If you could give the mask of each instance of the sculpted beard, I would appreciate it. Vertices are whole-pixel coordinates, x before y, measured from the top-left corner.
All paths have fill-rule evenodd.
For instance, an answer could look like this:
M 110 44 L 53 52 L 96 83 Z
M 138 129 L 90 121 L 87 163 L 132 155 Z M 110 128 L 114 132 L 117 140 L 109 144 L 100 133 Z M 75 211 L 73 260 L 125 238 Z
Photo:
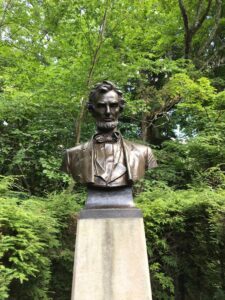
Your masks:
M 97 128 L 104 130 L 107 130 L 116 128 L 118 124 L 118 120 L 116 121 L 108 122 L 104 122 L 98 121 L 96 122 Z

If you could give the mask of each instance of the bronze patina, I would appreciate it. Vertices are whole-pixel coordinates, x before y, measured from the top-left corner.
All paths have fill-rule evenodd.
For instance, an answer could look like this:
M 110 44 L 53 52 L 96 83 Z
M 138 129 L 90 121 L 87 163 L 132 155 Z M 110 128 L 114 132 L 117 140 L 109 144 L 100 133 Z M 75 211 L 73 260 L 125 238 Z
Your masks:
M 66 150 L 63 163 L 63 170 L 72 176 L 74 180 L 80 183 L 88 185 L 89 189 L 96 188 L 100 188 L 110 190 L 114 193 L 118 188 L 122 188 L 127 192 L 127 187 L 131 186 L 133 183 L 143 177 L 146 170 L 156 167 L 157 164 L 150 147 L 125 140 L 117 129 L 118 119 L 125 106 L 125 102 L 121 91 L 110 81 L 104 81 L 95 86 L 91 91 L 89 96 L 88 109 L 96 121 L 97 132 L 90 141 L 72 148 Z

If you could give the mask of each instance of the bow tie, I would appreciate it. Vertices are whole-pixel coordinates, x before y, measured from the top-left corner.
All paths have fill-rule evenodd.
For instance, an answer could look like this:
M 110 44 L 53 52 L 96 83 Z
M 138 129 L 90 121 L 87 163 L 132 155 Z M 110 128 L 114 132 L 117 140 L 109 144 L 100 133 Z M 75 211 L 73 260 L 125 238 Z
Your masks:
M 97 134 L 94 136 L 94 140 L 98 143 L 114 143 L 118 141 L 119 137 L 119 133 L 118 132 L 114 132 L 111 134 Z

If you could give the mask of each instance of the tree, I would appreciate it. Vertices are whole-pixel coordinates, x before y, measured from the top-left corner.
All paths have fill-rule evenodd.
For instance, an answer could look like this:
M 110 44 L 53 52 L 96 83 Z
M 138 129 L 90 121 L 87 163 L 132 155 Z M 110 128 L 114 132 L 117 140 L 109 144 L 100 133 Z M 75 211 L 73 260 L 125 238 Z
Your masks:
M 0 9 L 0 173 L 8 176 L 17 175 L 17 184 L 10 189 L 26 193 L 26 199 L 35 196 L 48 198 L 48 194 L 54 191 L 60 192 L 69 184 L 67 197 L 71 197 L 68 177 L 59 172 L 63 150 L 90 138 L 94 131 L 94 123 L 86 112 L 85 105 L 90 87 L 95 83 L 107 79 L 117 83 L 124 92 L 127 105 L 121 120 L 120 130 L 125 137 L 152 144 L 160 166 L 148 174 L 143 182 L 135 187 L 136 195 L 140 194 L 140 203 L 146 211 L 147 237 L 154 245 L 166 248 L 159 253 L 155 252 L 157 260 L 151 262 L 154 284 L 159 293 L 155 293 L 157 299 L 178 299 L 184 297 L 191 299 L 224 297 L 224 287 L 222 218 L 223 204 L 219 199 L 224 189 L 224 129 L 225 88 L 224 69 L 224 3 L 220 0 L 195 0 L 125 1 L 102 0 L 74 1 L 68 0 L 58 1 L 17 1 L 3 0 Z M 169 232 L 163 229 L 159 241 L 151 237 L 155 234 L 151 223 L 154 218 L 161 229 L 163 217 L 157 217 L 157 208 L 161 206 L 164 216 L 172 203 L 174 209 L 166 220 L 170 228 Z M 172 249 L 187 251 L 188 245 L 182 248 L 185 238 L 182 234 L 184 226 L 190 240 L 197 231 L 192 257 L 187 255 L 188 259 L 181 255 L 177 261 L 172 253 Z M 71 258 L 70 253 L 64 262 L 62 252 L 58 257 L 50 258 L 67 275 Z M 203 275 L 202 269 L 196 267 L 201 260 L 195 253 L 203 249 L 205 261 L 212 267 L 207 273 L 207 280 Z M 196 277 L 197 271 L 204 283 L 201 287 L 192 281 L 191 276 Z M 196 194 L 202 199 L 209 194 L 206 210 L 203 201 L 198 205 Z M 149 203 L 149 199 L 157 198 L 167 190 L 163 199 Z M 210 251 L 217 251 L 218 256 L 210 260 Z M 65 225 L 72 219 L 65 217 L 59 220 Z M 210 232 L 210 244 L 202 237 Z M 194 268 L 187 267 L 187 262 L 193 259 Z M 183 214 L 187 217 L 189 223 L 179 219 Z M 210 283 L 221 282 L 217 290 Z M 173 201 L 173 197 L 179 199 L 179 208 Z M 171 223 L 174 215 L 178 218 L 178 223 Z M 187 204 L 185 197 L 190 194 L 192 198 Z M 163 237 L 164 233 L 169 236 L 165 243 Z M 79 192 L 80 187 L 75 184 L 75 191 Z M 45 209 L 55 211 L 51 205 Z M 6 214 L 11 218 L 10 207 Z M 170 255 L 163 253 L 171 248 Z M 171 241 L 170 236 L 178 238 L 177 245 L 175 238 Z M 201 294 L 205 287 L 208 294 Z M 17 201 L 12 205 L 16 211 Z M 216 262 L 221 260 L 221 269 Z M 62 300 L 64 293 L 58 292 Z M 219 246 L 214 244 L 214 238 L 218 242 Z M 219 197 L 214 203 L 213 196 Z M 50 282 L 58 282 L 56 277 Z M 212 224 L 214 234 L 210 231 Z M 33 202 L 44 200 L 39 198 Z M 23 216 L 23 211 L 17 221 Z M 173 272 L 176 267 L 177 275 Z

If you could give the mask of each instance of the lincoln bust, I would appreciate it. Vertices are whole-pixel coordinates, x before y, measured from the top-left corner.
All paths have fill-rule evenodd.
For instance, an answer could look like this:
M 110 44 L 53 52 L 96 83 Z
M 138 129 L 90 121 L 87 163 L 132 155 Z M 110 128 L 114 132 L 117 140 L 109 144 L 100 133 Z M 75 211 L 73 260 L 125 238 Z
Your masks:
M 104 81 L 95 86 L 91 91 L 89 96 L 88 109 L 96 121 L 96 132 L 93 136 L 90 141 L 72 148 L 66 150 L 63 163 L 63 170 L 72 176 L 74 180 L 80 183 L 85 184 L 89 187 L 105 189 L 111 190 L 120 187 L 126 187 L 130 186 L 136 181 L 143 177 L 146 170 L 156 167 L 157 164 L 150 147 L 141 144 L 137 144 L 124 139 L 121 134 L 117 129 L 118 119 L 125 106 L 125 102 L 121 91 L 110 81 Z

